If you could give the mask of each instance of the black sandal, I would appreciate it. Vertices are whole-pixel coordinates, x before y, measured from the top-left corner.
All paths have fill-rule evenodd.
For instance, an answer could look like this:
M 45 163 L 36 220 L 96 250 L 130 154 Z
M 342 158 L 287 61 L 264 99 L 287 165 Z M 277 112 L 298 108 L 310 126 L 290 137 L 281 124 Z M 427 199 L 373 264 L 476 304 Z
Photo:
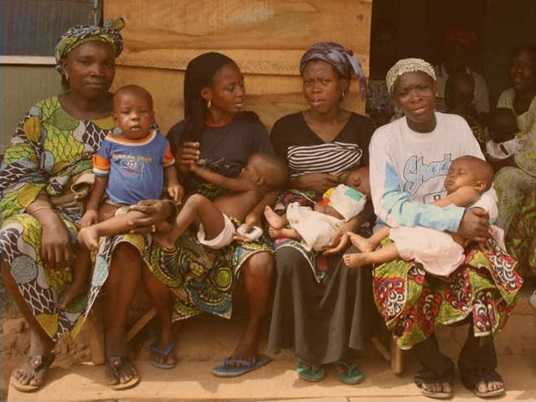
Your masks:
M 46 375 L 50 367 L 56 356 L 52 353 L 48 356 L 39 354 L 30 355 L 26 360 L 24 364 L 29 366 L 31 369 L 31 375 L 27 384 L 23 383 L 12 374 L 11 377 L 10 382 L 16 390 L 23 392 L 34 392 L 41 388 L 45 381 Z M 41 374 L 41 382 L 37 383 L 32 383 L 33 380 Z
M 116 390 L 122 390 L 126 389 L 131 388 L 138 384 L 140 378 L 137 370 L 133 363 L 130 359 L 126 357 L 116 356 L 112 356 L 107 359 L 106 364 L 106 372 L 108 380 L 108 385 L 111 389 Z M 123 383 L 120 382 L 121 378 L 121 372 L 129 368 L 135 372 L 135 375 L 129 380 Z M 115 379 L 115 383 L 114 381 L 110 379 Z

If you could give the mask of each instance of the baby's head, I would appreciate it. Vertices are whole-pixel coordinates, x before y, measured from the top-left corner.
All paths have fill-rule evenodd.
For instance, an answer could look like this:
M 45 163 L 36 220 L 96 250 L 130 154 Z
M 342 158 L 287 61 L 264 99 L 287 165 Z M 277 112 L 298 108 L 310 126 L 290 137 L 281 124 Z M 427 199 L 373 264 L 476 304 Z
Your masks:
M 473 76 L 464 71 L 460 71 L 448 76 L 445 86 L 445 101 L 449 110 L 454 111 L 460 111 L 469 105 L 471 105 L 474 99 L 475 83 Z
M 495 143 L 501 143 L 513 139 L 518 132 L 517 119 L 513 111 L 508 108 L 497 108 L 489 113 L 488 120 L 488 132 L 490 136 Z
M 264 187 L 268 191 L 284 188 L 287 182 L 288 176 L 288 169 L 284 160 L 274 154 L 266 153 L 254 153 L 249 157 L 240 177 L 250 179 L 256 182 L 260 186 Z
M 481 194 L 489 189 L 493 183 L 494 173 L 492 166 L 486 161 L 473 156 L 461 156 L 463 157 L 456 158 L 450 165 L 445 181 L 445 188 L 449 194 L 464 186 L 469 186 L 473 187 Z
M 137 85 L 127 85 L 120 88 L 115 92 L 113 100 L 113 110 L 112 115 L 115 121 L 116 127 L 120 128 L 121 136 L 131 139 L 140 139 L 146 137 L 149 133 L 151 127 L 155 120 L 155 116 L 153 108 L 153 100 L 151 94 L 145 89 Z
M 353 188 L 360 192 L 367 197 L 370 197 L 371 192 L 370 187 L 369 168 L 368 166 L 364 166 L 345 172 L 341 178 L 344 184 L 349 187 Z

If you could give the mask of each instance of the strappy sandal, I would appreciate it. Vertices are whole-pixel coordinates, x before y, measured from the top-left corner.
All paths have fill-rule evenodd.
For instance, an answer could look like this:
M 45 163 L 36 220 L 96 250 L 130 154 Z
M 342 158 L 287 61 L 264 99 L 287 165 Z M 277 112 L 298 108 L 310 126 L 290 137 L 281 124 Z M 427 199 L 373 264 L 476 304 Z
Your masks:
M 28 357 L 23 365 L 28 365 L 31 369 L 31 376 L 27 384 L 23 383 L 12 374 L 10 381 L 11 385 L 17 390 L 23 392 L 34 392 L 41 388 L 45 381 L 48 370 L 56 356 L 52 353 L 48 356 L 40 354 L 35 354 Z M 34 379 L 40 375 L 41 375 L 40 382 L 35 384 Z
M 123 390 L 134 387 L 139 382 L 140 378 L 138 372 L 136 368 L 130 359 L 126 357 L 116 356 L 112 356 L 107 359 L 106 364 L 106 370 L 108 381 L 108 385 L 111 389 L 116 390 Z M 126 382 L 122 383 L 120 382 L 121 378 L 121 371 L 129 367 L 136 373 L 131 379 Z M 115 382 L 109 380 L 113 379 L 111 378 L 115 379 Z
M 167 362 L 171 354 L 175 347 L 175 342 L 171 342 L 166 349 L 160 349 L 155 344 L 151 345 L 150 350 L 154 353 L 162 357 L 162 361 L 159 361 L 153 358 L 150 362 L 154 367 L 162 369 L 171 369 L 177 366 L 177 362 L 169 363 Z
M 340 359 L 331 363 L 331 364 L 335 369 L 337 378 L 342 382 L 346 384 L 354 385 L 360 383 L 364 380 L 364 375 L 363 373 L 356 364 L 347 362 L 346 360 Z
M 306 381 L 311 382 L 317 382 L 321 380 L 325 377 L 326 373 L 325 368 L 319 365 L 316 365 L 305 360 L 300 358 L 298 358 L 297 372 L 300 378 Z

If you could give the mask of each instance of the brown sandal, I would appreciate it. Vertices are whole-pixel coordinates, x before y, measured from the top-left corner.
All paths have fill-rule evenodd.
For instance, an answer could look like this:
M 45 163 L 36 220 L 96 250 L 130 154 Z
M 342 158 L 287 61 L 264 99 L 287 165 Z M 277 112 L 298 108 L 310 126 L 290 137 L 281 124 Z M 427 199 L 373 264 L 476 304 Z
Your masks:
M 54 353 L 47 356 L 39 354 L 34 354 L 27 358 L 23 366 L 29 366 L 31 369 L 31 375 L 28 383 L 22 383 L 19 379 L 15 377 L 14 372 L 11 376 L 10 382 L 17 391 L 24 392 L 34 392 L 41 388 L 45 381 L 47 372 L 55 357 Z M 39 383 L 32 382 L 41 374 L 41 378 Z

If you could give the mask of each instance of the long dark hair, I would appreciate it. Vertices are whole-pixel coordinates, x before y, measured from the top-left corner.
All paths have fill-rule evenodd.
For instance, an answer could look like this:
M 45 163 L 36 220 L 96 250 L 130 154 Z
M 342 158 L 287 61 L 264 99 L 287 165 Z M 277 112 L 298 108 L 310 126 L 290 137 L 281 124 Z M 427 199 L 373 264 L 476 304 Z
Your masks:
M 190 61 L 187 66 L 184 81 L 184 110 L 185 124 L 182 137 L 182 141 L 199 141 L 203 130 L 207 112 L 207 102 L 201 95 L 201 90 L 206 87 L 212 85 L 214 76 L 224 65 L 231 64 L 236 64 L 232 59 L 227 56 L 220 53 L 213 52 L 209 52 L 200 55 Z

